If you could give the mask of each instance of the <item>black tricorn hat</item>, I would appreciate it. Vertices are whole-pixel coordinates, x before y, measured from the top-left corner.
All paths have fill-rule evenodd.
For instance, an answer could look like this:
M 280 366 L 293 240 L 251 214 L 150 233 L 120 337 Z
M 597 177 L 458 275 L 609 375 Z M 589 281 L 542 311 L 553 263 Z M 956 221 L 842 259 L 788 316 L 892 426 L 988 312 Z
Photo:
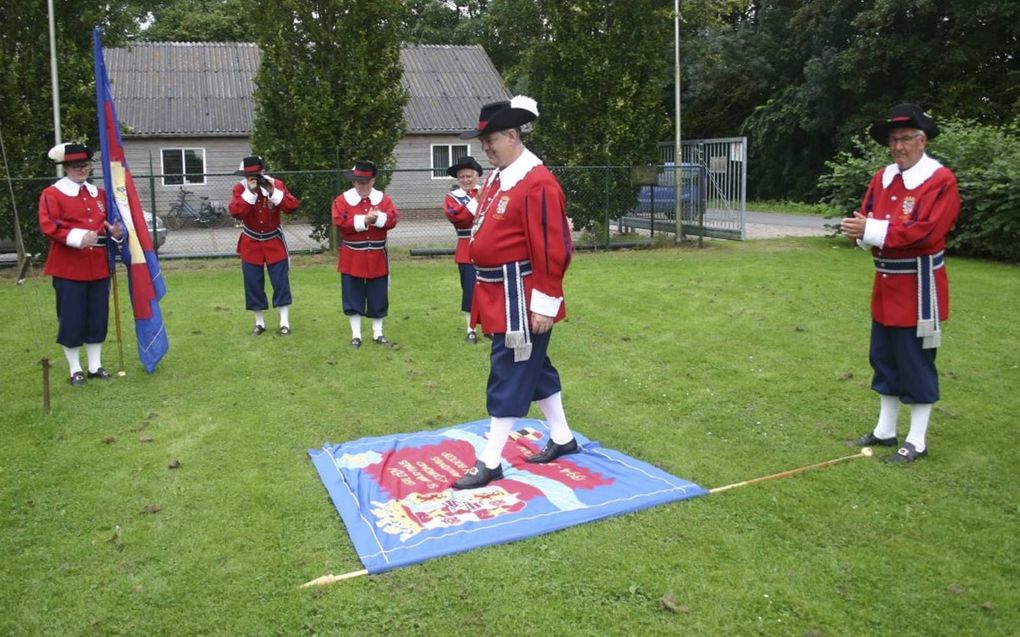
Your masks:
M 889 142 L 888 137 L 891 130 L 897 128 L 914 128 L 923 131 L 929 140 L 935 138 L 939 133 L 938 127 L 932 118 L 924 112 L 922 108 L 914 104 L 905 103 L 894 107 L 886 121 L 873 124 L 869 129 L 869 133 L 873 139 L 881 145 L 886 146 Z
M 56 145 L 49 150 L 48 157 L 57 164 L 69 163 L 87 161 L 91 159 L 94 153 L 92 149 L 85 144 L 75 143 L 62 143 Z
M 482 106 L 476 129 L 462 133 L 459 138 L 464 139 L 476 138 L 482 135 L 521 126 L 534 120 L 538 117 L 537 103 L 534 99 L 524 96 L 516 96 L 508 101 L 493 102 Z
M 460 170 L 467 168 L 475 170 L 480 177 L 483 173 L 483 170 L 480 164 L 471 156 L 465 156 L 449 167 L 446 172 L 451 177 L 456 178 Z
M 243 159 L 239 168 L 235 173 L 238 175 L 254 175 L 258 174 L 265 169 L 265 162 L 261 156 L 248 156 Z
M 344 172 L 345 176 L 349 179 L 370 179 L 377 176 L 377 168 L 373 161 L 363 159 L 356 161 L 352 169 Z

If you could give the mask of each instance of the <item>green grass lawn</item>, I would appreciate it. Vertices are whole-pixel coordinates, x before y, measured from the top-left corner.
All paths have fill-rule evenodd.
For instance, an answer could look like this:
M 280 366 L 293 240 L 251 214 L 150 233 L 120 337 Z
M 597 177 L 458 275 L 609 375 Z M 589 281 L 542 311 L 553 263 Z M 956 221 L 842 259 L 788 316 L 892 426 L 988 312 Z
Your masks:
M 395 260 L 386 333 L 398 346 L 351 349 L 333 260 L 322 256 L 294 262 L 293 337 L 249 336 L 252 316 L 244 311 L 240 269 L 233 261 L 163 264 L 170 292 L 162 304 L 172 349 L 151 377 L 138 365 L 125 304 L 127 377 L 77 390 L 69 386 L 55 334 L 52 287 L 40 276 L 19 289 L 8 276 L 0 280 L 0 376 L 5 406 L 0 424 L 0 633 L 14 635 L 926 635 L 1007 635 L 1019 626 L 1020 453 L 1018 449 L 1020 272 L 1015 266 L 951 258 L 952 311 L 938 359 L 943 391 L 929 430 L 929 458 L 903 468 L 864 459 L 408 567 L 319 589 L 297 588 L 318 575 L 362 569 L 305 450 L 326 443 L 483 419 L 488 347 L 465 344 L 453 260 Z M 843 441 L 869 431 L 878 412 L 867 357 L 871 268 L 868 255 L 838 239 L 812 238 L 733 243 L 709 241 L 704 247 L 576 255 L 566 283 L 568 320 L 557 326 L 549 354 L 561 372 L 569 423 L 588 437 L 711 488 L 851 454 Z M 42 411 L 40 358 L 54 360 L 51 413 Z M 104 364 L 117 367 L 112 323 Z

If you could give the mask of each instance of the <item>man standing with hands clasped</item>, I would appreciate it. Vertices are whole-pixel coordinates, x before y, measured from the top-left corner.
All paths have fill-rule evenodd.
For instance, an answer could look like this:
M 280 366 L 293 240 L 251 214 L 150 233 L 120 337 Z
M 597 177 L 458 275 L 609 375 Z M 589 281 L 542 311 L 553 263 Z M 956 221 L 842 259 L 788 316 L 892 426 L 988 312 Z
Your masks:
M 553 324 L 565 317 L 562 281 L 572 255 L 572 236 L 565 210 L 565 198 L 560 184 L 539 158 L 523 145 L 521 127 L 538 117 L 537 103 L 531 98 L 519 96 L 510 100 L 483 105 L 476 129 L 460 135 L 463 139 L 478 137 L 490 163 L 497 168 L 489 176 L 481 192 L 469 252 L 477 270 L 472 316 L 492 338 L 489 376 L 486 394 L 490 425 L 486 444 L 474 466 L 452 486 L 458 489 L 478 488 L 503 477 L 501 461 L 503 447 L 517 419 L 527 415 L 531 402 L 537 402 L 550 429 L 550 439 L 542 451 L 526 460 L 542 464 L 581 450 L 568 426 L 563 407 L 560 378 L 547 355 Z
M 377 345 L 389 346 L 390 342 L 383 334 L 383 323 L 389 309 L 389 272 L 387 246 L 387 233 L 397 225 L 399 214 L 391 198 L 374 187 L 378 171 L 374 162 L 360 159 L 346 175 L 352 181 L 353 187 L 337 196 L 333 202 L 331 214 L 333 223 L 339 228 L 342 238 L 338 259 L 338 270 L 341 274 L 341 301 L 344 314 L 348 316 L 352 333 L 351 348 L 360 349 L 362 342 L 362 316 L 372 319 L 373 340 Z
M 940 394 L 935 359 L 941 336 L 940 323 L 948 319 L 948 279 L 945 266 L 945 239 L 958 217 L 961 205 L 955 174 L 925 153 L 927 142 L 939 133 L 936 123 L 917 105 L 902 104 L 894 108 L 886 121 L 873 125 L 868 132 L 877 143 L 888 146 L 894 163 L 874 174 L 859 211 L 841 222 L 842 231 L 862 247 L 871 249 L 876 270 L 871 303 L 872 323 L 870 357 L 874 373 L 872 387 L 880 396 L 880 413 L 874 430 L 849 444 L 861 446 L 898 446 L 897 419 L 901 403 L 910 404 L 910 429 L 905 442 L 886 462 L 907 464 L 927 455 L 926 434 L 932 408 Z

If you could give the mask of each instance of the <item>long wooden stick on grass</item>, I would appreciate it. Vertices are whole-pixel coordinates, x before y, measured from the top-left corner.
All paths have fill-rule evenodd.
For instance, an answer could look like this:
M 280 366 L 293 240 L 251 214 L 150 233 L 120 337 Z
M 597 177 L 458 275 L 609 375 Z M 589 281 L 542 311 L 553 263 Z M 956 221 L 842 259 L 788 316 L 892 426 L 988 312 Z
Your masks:
M 859 453 L 785 471 L 724 486 L 714 488 L 709 490 L 709 493 L 717 493 L 738 487 L 790 476 L 815 469 L 824 468 L 845 461 L 865 457 L 871 457 L 874 451 L 869 447 L 865 447 Z
M 354 571 L 340 575 L 336 575 L 330 574 L 321 576 L 300 586 L 300 588 L 307 588 L 315 586 L 323 586 L 343 580 L 369 574 L 366 568 L 362 570 Z

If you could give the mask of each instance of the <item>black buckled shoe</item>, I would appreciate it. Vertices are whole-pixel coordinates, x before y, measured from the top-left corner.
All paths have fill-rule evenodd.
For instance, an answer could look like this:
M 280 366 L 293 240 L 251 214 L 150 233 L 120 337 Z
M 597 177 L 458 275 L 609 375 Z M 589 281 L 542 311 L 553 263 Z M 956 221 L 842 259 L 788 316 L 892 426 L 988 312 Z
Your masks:
M 354 349 L 360 349 L 360 348 L 362 344 L 362 339 L 357 337 L 353 337 L 351 341 L 351 347 Z
M 539 453 L 526 458 L 526 462 L 539 464 L 551 462 L 564 455 L 572 454 L 576 453 L 580 450 L 575 439 L 571 439 L 568 443 L 561 445 L 554 442 L 550 439 L 544 449 Z
M 903 446 L 898 449 L 896 453 L 885 459 L 885 463 L 892 464 L 906 464 L 914 461 L 927 455 L 927 449 L 918 452 L 913 444 L 909 442 L 905 442 Z
M 848 446 L 859 446 L 864 447 L 879 446 L 892 447 L 898 445 L 898 440 L 896 436 L 889 438 L 878 438 L 872 433 L 868 433 L 868 434 L 858 439 L 847 441 Z
M 69 379 L 70 384 L 75 387 L 84 387 L 87 383 L 85 375 L 83 372 L 79 371 L 72 374 Z
M 377 344 L 382 345 L 389 345 L 390 341 L 383 335 L 378 335 L 380 336 L 374 337 L 373 341 Z
M 97 379 L 107 381 L 112 379 L 112 375 L 107 372 L 103 367 L 99 367 L 95 372 L 88 372 L 87 377 L 89 379 Z
M 291 329 L 287 326 L 283 326 L 279 328 L 279 335 L 282 336 L 287 336 L 291 335 Z
M 258 336 L 265 332 L 266 330 L 265 326 L 259 325 L 255 325 L 251 333 L 252 336 Z
M 459 479 L 452 484 L 453 488 L 458 489 L 471 489 L 483 487 L 495 480 L 503 479 L 503 473 L 501 464 L 494 469 L 488 469 L 482 461 L 477 461 L 474 467 L 470 469 Z
M 477 344 L 477 335 L 475 331 L 469 331 L 466 336 L 466 342 L 473 344 Z

